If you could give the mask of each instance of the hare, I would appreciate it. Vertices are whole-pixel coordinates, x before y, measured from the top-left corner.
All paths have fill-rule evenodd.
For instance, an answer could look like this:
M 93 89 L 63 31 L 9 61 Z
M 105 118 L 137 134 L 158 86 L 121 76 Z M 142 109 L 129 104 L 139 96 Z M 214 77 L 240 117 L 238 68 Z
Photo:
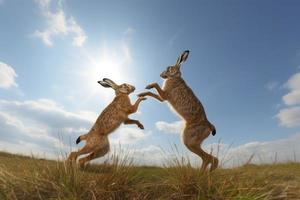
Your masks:
M 130 101 L 129 94 L 135 90 L 134 86 L 124 83 L 125 84 L 118 85 L 111 80 L 104 77 L 103 81 L 98 81 L 103 87 L 110 88 L 114 89 L 116 96 L 112 102 L 103 110 L 90 130 L 87 134 L 82 135 L 77 138 L 76 143 L 77 144 L 83 140 L 86 140 L 86 145 L 78 151 L 71 152 L 68 158 L 69 161 L 76 161 L 78 156 L 89 153 L 89 155 L 78 160 L 81 167 L 85 166 L 85 163 L 96 158 L 104 156 L 109 150 L 109 146 L 108 135 L 118 128 L 122 123 L 127 124 L 136 124 L 140 129 L 144 129 L 143 125 L 139 121 L 128 118 L 128 115 L 137 112 L 140 102 L 147 98 L 142 97 L 138 98 L 133 106 Z
M 205 171 L 208 165 L 211 164 L 210 171 L 216 169 L 218 165 L 218 159 L 215 157 L 205 152 L 201 147 L 202 141 L 207 138 L 210 134 L 215 135 L 216 131 L 215 127 L 209 122 L 206 116 L 204 108 L 189 86 L 185 82 L 181 76 L 180 68 L 182 63 L 186 60 L 189 54 L 188 49 L 179 56 L 175 65 L 173 66 L 168 66 L 167 69 L 160 74 L 161 78 L 165 79 L 163 89 L 156 83 L 149 84 L 146 88 L 147 89 L 155 88 L 159 94 L 155 94 L 151 92 L 144 92 L 137 95 L 140 97 L 151 96 L 162 102 L 167 100 L 174 109 L 186 122 L 185 127 L 183 133 L 183 141 L 185 145 L 188 149 L 202 158 L 202 163 L 201 170 Z

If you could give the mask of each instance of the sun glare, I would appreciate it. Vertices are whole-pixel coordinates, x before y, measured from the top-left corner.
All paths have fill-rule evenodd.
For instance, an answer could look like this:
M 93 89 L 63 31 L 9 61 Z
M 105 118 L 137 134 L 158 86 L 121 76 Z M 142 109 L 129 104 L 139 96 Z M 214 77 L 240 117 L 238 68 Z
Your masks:
M 112 80 L 118 84 L 121 84 L 128 81 L 128 73 L 126 70 L 126 66 L 128 63 L 128 55 L 123 53 L 124 55 L 117 54 L 112 52 L 105 49 L 100 53 L 96 56 L 91 55 L 90 53 L 86 53 L 87 61 L 84 65 L 84 69 L 81 73 L 82 80 L 85 88 L 89 91 L 89 97 L 100 94 L 102 90 L 99 89 L 99 84 L 96 83 L 104 78 L 108 78 Z

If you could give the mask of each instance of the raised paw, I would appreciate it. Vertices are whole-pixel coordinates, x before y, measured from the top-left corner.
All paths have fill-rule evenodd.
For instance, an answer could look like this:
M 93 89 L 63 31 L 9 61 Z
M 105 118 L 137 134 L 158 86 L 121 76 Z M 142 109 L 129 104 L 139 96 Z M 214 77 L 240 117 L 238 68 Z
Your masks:
M 150 84 L 146 86 L 146 89 L 152 89 L 153 88 L 153 84 Z
M 147 95 L 147 92 L 143 92 L 137 95 L 139 97 L 143 97 Z
M 142 124 L 138 124 L 138 126 L 140 129 L 144 129 L 144 126 Z
M 146 97 L 139 97 L 140 101 L 143 101 L 147 99 Z

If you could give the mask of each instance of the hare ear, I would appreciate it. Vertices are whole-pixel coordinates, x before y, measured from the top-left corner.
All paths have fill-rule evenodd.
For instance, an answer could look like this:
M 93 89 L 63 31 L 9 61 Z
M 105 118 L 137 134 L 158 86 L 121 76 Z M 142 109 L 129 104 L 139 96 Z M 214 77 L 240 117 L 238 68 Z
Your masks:
M 116 83 L 111 80 L 107 78 L 103 78 L 104 83 L 105 82 L 109 85 L 114 89 L 116 89 L 118 86 Z
M 98 83 L 104 87 L 108 88 L 112 86 L 103 81 L 98 81 Z
M 186 61 L 188 57 L 189 53 L 189 50 L 187 50 L 183 52 L 178 58 L 176 64 L 176 66 L 180 67 L 182 63 Z

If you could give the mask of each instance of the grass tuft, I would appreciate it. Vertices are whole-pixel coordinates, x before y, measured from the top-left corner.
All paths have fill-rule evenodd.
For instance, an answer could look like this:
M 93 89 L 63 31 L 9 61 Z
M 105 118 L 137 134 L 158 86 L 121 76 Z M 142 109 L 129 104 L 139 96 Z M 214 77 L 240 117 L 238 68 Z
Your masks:
M 178 156 L 167 163 L 164 167 L 138 166 L 134 166 L 131 157 L 126 152 L 116 153 L 112 155 L 101 165 L 91 164 L 82 169 L 76 165 L 58 161 L 53 161 L 28 157 L 0 152 L 0 199 L 21 199 L 19 200 L 36 199 L 101 199 L 105 200 L 132 199 L 138 200 L 155 199 L 170 199 L 179 200 L 183 199 L 236 200 L 241 200 L 300 199 L 300 163 L 292 163 L 265 165 L 254 165 L 249 163 L 241 167 L 230 169 L 218 169 L 212 173 L 202 172 L 198 169 L 192 167 L 189 160 Z

